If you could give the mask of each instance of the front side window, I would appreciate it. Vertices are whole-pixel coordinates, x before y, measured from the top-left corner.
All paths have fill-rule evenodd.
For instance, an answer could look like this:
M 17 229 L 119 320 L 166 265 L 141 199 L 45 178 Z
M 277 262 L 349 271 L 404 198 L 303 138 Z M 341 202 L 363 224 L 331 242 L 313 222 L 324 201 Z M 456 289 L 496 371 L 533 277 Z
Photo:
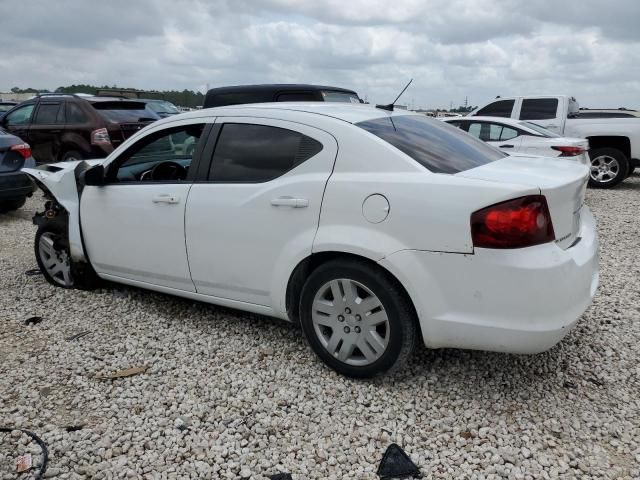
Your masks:
M 23 107 L 17 109 L 10 113 L 6 117 L 6 121 L 7 125 L 21 125 L 28 124 L 35 106 L 34 104 L 30 104 Z
M 314 156 L 322 150 L 322 144 L 314 139 L 295 131 L 277 127 L 263 125 L 226 123 L 222 127 L 216 146 L 209 175 L 209 180 L 219 182 L 252 183 L 266 182 L 282 175 Z
M 504 153 L 468 135 L 456 127 L 448 125 L 444 122 L 417 115 L 400 115 L 380 118 L 358 123 L 356 125 L 379 137 L 406 154 L 434 173 L 445 173 L 452 174 L 471 169 L 505 157 Z
M 511 113 L 515 102 L 514 100 L 501 100 L 492 103 L 486 106 L 473 115 L 480 116 L 484 116 L 503 117 L 507 118 L 511 117 Z
M 201 137 L 205 124 L 194 124 L 185 126 L 173 127 L 148 135 L 129 148 L 116 162 L 110 170 L 115 169 L 115 175 L 109 175 L 112 181 L 123 182 L 158 182 L 181 181 L 186 180 L 187 176 L 196 148 Z
M 60 110 L 64 110 L 63 108 L 61 109 L 61 102 L 55 103 L 41 103 L 37 111 L 35 119 L 33 123 L 36 124 L 46 125 L 60 123 L 57 121 L 59 114 Z M 62 124 L 63 122 L 63 117 L 61 116 Z
M 537 99 L 523 99 L 520 115 L 520 120 L 535 120 L 552 119 L 556 118 L 556 114 L 558 106 L 558 98 L 541 98 Z

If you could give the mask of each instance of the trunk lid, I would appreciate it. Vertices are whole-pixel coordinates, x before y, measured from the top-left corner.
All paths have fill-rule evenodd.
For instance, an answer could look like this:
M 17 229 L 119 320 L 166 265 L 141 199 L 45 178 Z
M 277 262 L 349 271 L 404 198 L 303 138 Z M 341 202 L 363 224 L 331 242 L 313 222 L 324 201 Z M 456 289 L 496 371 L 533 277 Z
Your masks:
M 457 176 L 490 181 L 500 183 L 506 183 L 537 187 L 547 200 L 552 220 L 557 244 L 564 249 L 568 248 L 575 242 L 580 226 L 580 211 L 583 206 L 589 174 L 589 169 L 584 165 L 562 159 L 519 155 L 507 157 L 473 169 L 458 173 Z

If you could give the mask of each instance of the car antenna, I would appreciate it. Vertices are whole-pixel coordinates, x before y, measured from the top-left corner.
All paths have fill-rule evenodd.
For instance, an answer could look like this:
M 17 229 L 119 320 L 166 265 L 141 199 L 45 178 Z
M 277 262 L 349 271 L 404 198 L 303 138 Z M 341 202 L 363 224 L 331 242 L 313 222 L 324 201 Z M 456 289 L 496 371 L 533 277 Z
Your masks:
M 394 110 L 394 106 L 395 104 L 410 85 L 414 79 L 410 79 L 410 80 L 400 93 L 393 102 L 387 105 L 376 105 L 376 108 L 383 109 L 383 110 L 392 111 Z

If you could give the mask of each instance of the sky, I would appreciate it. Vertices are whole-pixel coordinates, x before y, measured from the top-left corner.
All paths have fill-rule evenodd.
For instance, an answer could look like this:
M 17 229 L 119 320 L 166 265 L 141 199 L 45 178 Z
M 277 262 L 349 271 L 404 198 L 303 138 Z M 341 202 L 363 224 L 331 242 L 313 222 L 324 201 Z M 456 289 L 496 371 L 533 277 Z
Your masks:
M 205 91 L 207 87 L 256 83 L 314 83 L 352 88 L 372 102 L 390 103 L 410 79 L 414 81 L 400 102 L 415 108 L 453 107 L 464 104 L 482 105 L 498 95 L 571 94 L 585 107 L 640 107 L 640 0 L 209 0 L 119 0 L 97 1 L 75 0 L 0 0 L 0 92 L 15 86 L 54 89 L 59 86 L 83 83 L 147 89 L 187 89 Z

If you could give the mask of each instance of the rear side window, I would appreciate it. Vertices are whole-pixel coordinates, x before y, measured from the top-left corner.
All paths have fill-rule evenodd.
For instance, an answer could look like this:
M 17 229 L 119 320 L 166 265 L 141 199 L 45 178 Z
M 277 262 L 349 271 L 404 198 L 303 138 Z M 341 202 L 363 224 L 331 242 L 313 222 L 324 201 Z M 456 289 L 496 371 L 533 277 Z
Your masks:
M 37 111 L 36 116 L 34 122 L 36 124 L 49 124 L 64 123 L 64 119 L 62 115 L 61 117 L 62 122 L 59 122 L 58 119 L 59 111 L 64 109 L 61 107 L 61 103 L 41 103 Z
M 558 105 L 558 99 L 554 98 L 542 98 L 538 99 L 523 99 L 520 115 L 520 120 L 535 120 L 552 119 L 556 118 L 556 114 Z
M 418 162 L 432 172 L 453 174 L 483 165 L 506 156 L 507 155 L 458 129 L 443 122 L 422 116 L 405 115 L 401 116 L 390 116 L 355 124 L 386 141 Z
M 205 98 L 204 108 L 233 105 L 269 102 L 274 102 L 273 95 L 270 93 L 254 92 L 238 92 L 236 93 L 225 93 L 212 95 Z
M 88 123 L 89 119 L 86 113 L 82 109 L 79 105 L 73 102 L 67 102 L 66 107 L 66 111 L 67 123 L 72 124 L 79 124 Z
M 105 120 L 116 123 L 132 123 L 153 121 L 159 119 L 159 116 L 146 108 L 146 104 L 141 102 L 115 101 L 104 101 L 91 104 Z
M 354 93 L 343 92 L 337 91 L 322 91 L 322 97 L 325 102 L 336 102 L 357 103 L 361 103 L 359 97 Z
M 219 182 L 252 183 L 266 182 L 284 174 L 315 155 L 322 150 L 322 144 L 314 139 L 295 131 L 276 127 L 260 125 L 227 123 L 223 125 L 216 146 L 209 175 L 209 180 Z
M 318 101 L 317 97 L 311 92 L 293 92 L 289 93 L 283 93 L 278 95 L 277 100 L 279 102 L 292 102 L 301 101 L 299 102 L 308 101 Z
M 24 106 L 20 107 L 8 114 L 5 118 L 7 125 L 21 125 L 28 124 L 35 106 L 34 104 L 29 104 Z
M 511 117 L 511 113 L 513 109 L 514 104 L 515 100 L 501 100 L 492 103 L 486 106 L 473 115 L 482 116 L 486 116 L 503 117 L 507 118 Z

